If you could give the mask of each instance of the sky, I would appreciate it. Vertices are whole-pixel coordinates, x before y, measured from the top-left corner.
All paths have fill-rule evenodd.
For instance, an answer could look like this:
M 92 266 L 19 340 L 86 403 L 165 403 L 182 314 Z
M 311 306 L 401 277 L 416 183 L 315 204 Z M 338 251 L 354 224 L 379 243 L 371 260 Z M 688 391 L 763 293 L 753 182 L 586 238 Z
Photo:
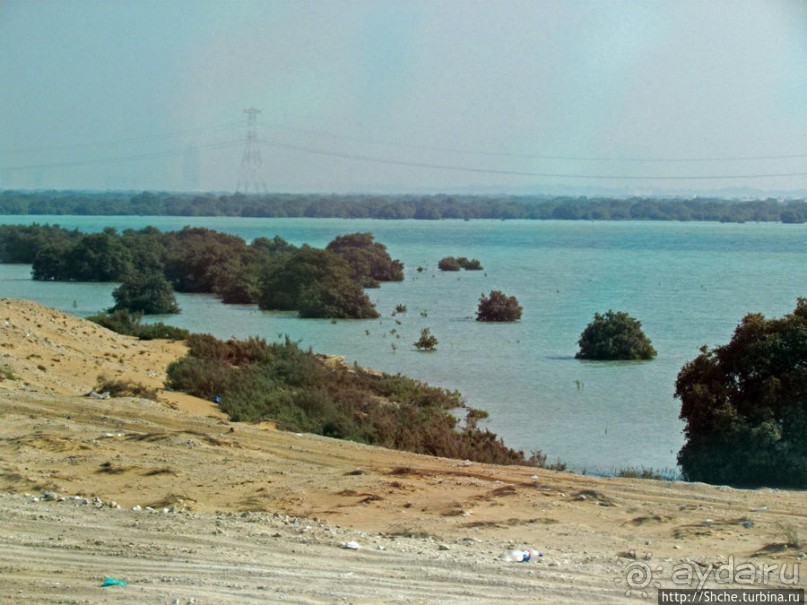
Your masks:
M 613 193 L 623 194 L 759 192 L 767 195 L 807 191 L 807 3 L 803 0 L 376 0 L 327 1 L 227 0 L 0 0 L 0 188 L 192 191 L 235 192 L 247 167 L 255 183 L 271 192 L 364 193 Z M 255 143 L 246 166 L 248 108 L 256 108 Z

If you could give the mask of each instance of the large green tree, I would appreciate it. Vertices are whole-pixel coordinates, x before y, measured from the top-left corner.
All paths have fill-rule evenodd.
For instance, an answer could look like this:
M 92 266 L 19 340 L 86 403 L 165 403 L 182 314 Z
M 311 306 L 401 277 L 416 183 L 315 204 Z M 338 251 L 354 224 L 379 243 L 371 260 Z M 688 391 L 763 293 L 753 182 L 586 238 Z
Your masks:
M 609 310 L 604 314 L 596 313 L 592 322 L 584 329 L 578 342 L 580 348 L 575 358 L 594 360 L 648 360 L 656 357 L 657 353 L 650 340 L 641 329 L 641 322 L 624 312 L 616 312 Z
M 686 479 L 746 486 L 764 485 L 803 488 L 807 487 L 807 355 L 807 298 L 800 298 L 793 313 L 777 319 L 767 319 L 759 314 L 749 314 L 743 318 L 729 343 L 711 350 L 703 347 L 699 356 L 685 365 L 679 374 L 676 384 L 676 396 L 681 399 L 681 418 L 686 421 L 685 432 L 686 442 L 677 457 Z

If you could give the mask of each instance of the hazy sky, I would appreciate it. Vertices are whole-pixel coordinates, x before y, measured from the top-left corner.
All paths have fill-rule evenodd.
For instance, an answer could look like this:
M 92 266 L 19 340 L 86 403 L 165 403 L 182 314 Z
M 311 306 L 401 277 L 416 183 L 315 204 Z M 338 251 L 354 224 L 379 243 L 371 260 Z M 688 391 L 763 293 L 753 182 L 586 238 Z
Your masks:
M 234 191 L 238 180 L 246 136 L 245 108 L 257 107 L 263 178 L 269 191 L 353 192 L 422 191 L 536 192 L 589 187 L 640 193 L 661 190 L 709 190 L 749 187 L 764 190 L 807 189 L 807 3 L 803 0 L 644 0 L 416 1 L 0 0 L 0 183 L 1 187 Z

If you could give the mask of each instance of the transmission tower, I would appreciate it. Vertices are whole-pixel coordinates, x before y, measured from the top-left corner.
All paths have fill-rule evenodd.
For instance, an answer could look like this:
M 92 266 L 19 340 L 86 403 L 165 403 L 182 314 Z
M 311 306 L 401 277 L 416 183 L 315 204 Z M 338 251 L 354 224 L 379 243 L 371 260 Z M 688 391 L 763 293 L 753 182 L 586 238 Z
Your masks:
M 262 163 L 260 149 L 258 145 L 257 126 L 257 116 L 261 111 L 255 108 L 251 108 L 243 110 L 247 117 L 247 130 L 239 177 L 235 193 L 267 193 L 266 185 L 259 174 Z

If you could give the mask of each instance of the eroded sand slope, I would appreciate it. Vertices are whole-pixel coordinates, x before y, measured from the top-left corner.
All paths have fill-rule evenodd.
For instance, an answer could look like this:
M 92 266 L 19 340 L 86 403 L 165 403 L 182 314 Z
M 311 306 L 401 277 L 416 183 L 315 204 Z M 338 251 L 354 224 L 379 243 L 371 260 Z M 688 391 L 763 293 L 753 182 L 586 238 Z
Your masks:
M 371 603 L 494 602 L 503 599 L 545 603 L 621 602 L 640 598 L 643 591 L 655 602 L 655 583 L 672 588 L 671 572 L 689 564 L 702 569 L 728 562 L 787 566 L 786 578 L 801 570 L 804 545 L 795 548 L 786 544 L 807 539 L 807 495 L 803 492 L 731 489 L 696 484 L 593 478 L 521 467 L 501 467 L 407 454 L 318 437 L 276 431 L 272 426 L 229 423 L 211 403 L 161 389 L 158 402 L 135 398 L 95 399 L 86 396 L 100 374 L 162 388 L 167 364 L 184 354 L 183 345 L 161 341 L 141 342 L 30 302 L 0 299 L 0 370 L 0 472 L 0 601 L 11 603 L 242 603 L 246 602 Z M 532 547 L 545 555 L 527 563 L 505 563 L 498 556 L 513 547 Z M 627 581 L 629 566 L 652 570 L 654 582 Z M 127 587 L 99 588 L 106 575 L 126 579 Z M 359 551 L 340 547 L 351 540 L 361 545 Z

